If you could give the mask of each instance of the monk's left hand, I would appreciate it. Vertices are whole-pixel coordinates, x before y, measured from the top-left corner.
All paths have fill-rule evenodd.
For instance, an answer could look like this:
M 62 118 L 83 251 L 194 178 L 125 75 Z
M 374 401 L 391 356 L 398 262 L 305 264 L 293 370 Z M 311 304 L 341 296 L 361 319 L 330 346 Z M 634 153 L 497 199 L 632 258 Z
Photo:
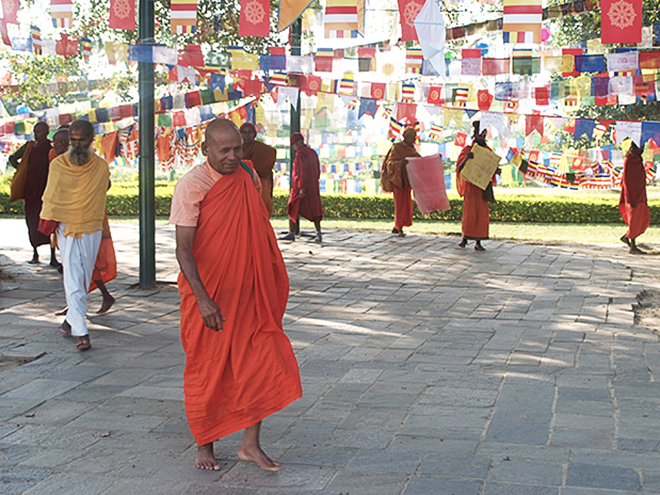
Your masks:
M 299 191 L 299 197 L 302 198 L 306 197 L 306 192 L 304 188 L 301 188 Z
M 222 324 L 226 319 L 222 315 L 219 306 L 210 298 L 206 299 L 198 300 L 198 305 L 205 326 L 217 332 L 217 331 L 223 331 Z

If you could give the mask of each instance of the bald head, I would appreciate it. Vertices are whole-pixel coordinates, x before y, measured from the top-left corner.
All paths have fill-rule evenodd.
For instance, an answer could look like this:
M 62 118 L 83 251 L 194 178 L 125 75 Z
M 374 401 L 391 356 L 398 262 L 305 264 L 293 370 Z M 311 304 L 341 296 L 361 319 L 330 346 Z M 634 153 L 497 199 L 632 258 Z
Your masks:
M 44 142 L 47 138 L 49 131 L 49 127 L 47 123 L 43 122 L 37 122 L 33 128 L 34 137 L 36 142 L 40 143 Z
M 226 174 L 233 173 L 239 167 L 243 152 L 241 135 L 237 126 L 231 121 L 227 119 L 214 119 L 207 127 L 205 134 L 205 140 L 202 146 L 202 154 L 207 157 L 209 164 L 212 168 L 221 174 Z
M 52 139 L 52 145 L 58 156 L 62 154 L 68 150 L 69 144 L 69 133 L 68 128 L 64 128 L 66 129 L 61 129 L 55 132 Z

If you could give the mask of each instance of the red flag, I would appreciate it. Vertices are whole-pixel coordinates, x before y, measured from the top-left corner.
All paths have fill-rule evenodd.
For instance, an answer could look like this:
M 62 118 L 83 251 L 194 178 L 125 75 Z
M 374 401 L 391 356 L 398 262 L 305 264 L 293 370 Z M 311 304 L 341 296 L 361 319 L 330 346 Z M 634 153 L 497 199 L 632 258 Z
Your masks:
M 510 58 L 501 59 L 493 58 L 483 58 L 482 61 L 482 75 L 486 76 L 489 75 L 495 75 L 506 74 L 510 72 Z
M 541 136 L 543 136 L 544 120 L 544 116 L 540 115 L 526 115 L 526 136 L 532 133 L 535 128 Z
M 110 0 L 109 17 L 109 28 L 113 29 L 134 30 L 136 26 L 135 19 L 136 15 L 135 8 L 135 0 Z
M 574 133 L 576 124 L 576 120 L 577 119 L 573 118 L 565 125 L 566 126 L 562 129 L 566 132 L 568 132 L 572 134 Z
M 402 122 L 404 118 L 407 119 L 409 124 L 413 125 L 417 122 L 416 113 L 416 109 L 417 105 L 412 103 L 406 103 L 398 102 L 397 105 L 397 121 Z
M 78 55 L 79 51 L 79 44 L 78 40 L 74 38 L 70 38 L 67 34 L 63 33 L 61 35 L 61 39 L 56 41 L 56 53 L 65 57 L 70 56 Z
M 489 93 L 488 90 L 478 90 L 478 106 L 480 110 L 489 110 L 493 102 L 494 96 Z
M 385 91 L 386 83 L 371 83 L 371 97 L 374 99 L 382 100 L 385 96 Z
M 414 24 L 416 18 L 424 4 L 424 0 L 398 0 L 398 2 L 402 31 L 401 41 L 408 41 L 417 40 L 417 33 Z
M 611 95 L 613 96 L 601 97 L 595 97 L 595 104 L 599 106 L 604 106 L 617 105 L 618 99 L 616 95 Z
M 179 51 L 178 58 L 179 56 L 178 65 L 190 67 L 203 67 L 205 64 L 203 55 L 201 49 L 201 45 L 188 44 L 185 49 Z
M 321 85 L 321 76 L 308 75 L 306 76 L 297 76 L 305 80 L 301 82 L 301 89 L 308 95 L 316 95 L 320 89 Z
M 7 25 L 5 20 L 0 18 L 0 35 L 1 33 L 3 43 L 8 46 L 11 46 L 11 42 L 9 37 L 8 34 Z
M 186 122 L 185 113 L 182 111 L 175 111 L 172 115 L 172 125 L 175 127 L 184 127 L 186 126 Z
M 239 36 L 269 37 L 270 33 L 270 2 L 267 0 L 241 0 L 241 7 L 239 19 Z
M 638 43 L 642 41 L 642 0 L 601 0 L 601 40 L 603 44 L 621 44 Z
M 534 90 L 534 94 L 537 106 L 538 105 L 546 106 L 549 105 L 549 87 L 535 87 Z
M 639 69 L 660 69 L 660 54 L 655 51 L 645 51 L 643 52 L 639 52 Z
M 464 49 L 466 48 L 462 49 L 462 57 L 463 59 L 468 58 L 481 58 L 482 54 L 481 49 Z
M 455 139 L 455 146 L 462 147 L 466 146 L 467 139 L 468 135 L 464 133 L 458 132 Z
M 9 23 L 18 24 L 17 15 L 19 8 L 19 0 L 2 0 L 2 4 L 4 19 L 5 23 Z
M 528 161 L 537 164 L 539 163 L 540 151 L 536 150 L 532 150 L 531 152 L 530 150 L 528 157 Z
M 442 86 L 436 85 L 438 86 L 430 86 L 429 91 L 427 102 L 433 105 L 440 105 L 444 102 L 442 96 Z
M 584 50 L 580 48 L 576 49 L 562 49 L 562 56 L 572 55 L 574 57 L 579 55 L 583 55 Z M 573 61 L 573 70 L 566 72 L 562 72 L 562 77 L 578 77 L 582 74 L 575 70 L 575 64 Z

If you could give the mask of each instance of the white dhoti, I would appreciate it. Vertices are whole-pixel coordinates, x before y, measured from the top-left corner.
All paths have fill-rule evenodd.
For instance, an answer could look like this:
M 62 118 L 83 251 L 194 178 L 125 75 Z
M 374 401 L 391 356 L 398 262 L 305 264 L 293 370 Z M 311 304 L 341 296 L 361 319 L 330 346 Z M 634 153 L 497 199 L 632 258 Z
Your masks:
M 58 223 L 58 241 L 63 267 L 63 281 L 68 309 L 66 320 L 70 325 L 72 335 L 78 337 L 89 334 L 85 318 L 87 310 L 87 297 L 102 236 L 101 230 L 91 234 L 83 234 L 81 239 L 64 235 L 66 223 Z

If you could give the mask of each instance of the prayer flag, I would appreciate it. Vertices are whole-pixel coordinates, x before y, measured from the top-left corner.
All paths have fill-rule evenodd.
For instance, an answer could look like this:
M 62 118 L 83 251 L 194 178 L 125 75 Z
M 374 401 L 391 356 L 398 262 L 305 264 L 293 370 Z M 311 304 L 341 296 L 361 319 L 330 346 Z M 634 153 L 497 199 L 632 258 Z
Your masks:
M 56 42 L 56 53 L 65 57 L 79 55 L 79 43 L 77 39 L 69 37 L 67 34 L 63 33 L 61 35 L 61 39 Z
M 537 87 L 533 89 L 534 93 L 534 97 L 536 101 L 536 105 L 545 106 L 549 105 L 549 87 Z
M 593 131 L 593 139 L 596 141 L 600 140 L 604 135 L 609 127 L 610 123 L 609 121 L 603 121 L 599 120 L 598 122 L 597 120 Z
M 325 38 L 338 38 L 357 37 L 357 33 L 363 34 L 365 0 L 327 0 L 324 15 L 324 28 Z M 351 33 L 355 31 L 355 36 Z
M 543 13 L 542 0 L 504 0 L 503 30 L 505 43 L 534 43 L 539 44 L 542 40 L 542 19 Z
M 642 41 L 642 0 L 601 0 L 601 42 L 604 44 L 621 44 L 638 43 Z
M 54 28 L 62 28 L 67 29 L 71 27 L 73 15 L 73 5 L 71 0 L 50 0 L 50 10 Z
M 345 73 L 342 78 L 337 92 L 340 95 L 346 95 L 350 96 L 354 95 L 355 83 L 353 74 L 349 73 Z
M 416 47 L 406 49 L 405 70 L 406 73 L 411 73 L 418 74 L 421 72 L 423 57 L 422 49 L 417 47 Z
M 487 91 L 489 90 L 478 90 L 478 106 L 480 110 L 489 110 L 492 104 L 494 96 Z
M 280 0 L 278 23 L 277 31 L 280 32 L 284 30 L 294 23 L 312 3 L 310 0 Z
M 434 141 L 439 141 L 441 136 L 442 131 L 442 127 L 436 124 L 432 124 L 429 135 L 429 138 Z
M 415 19 L 415 28 L 418 40 L 423 52 L 425 61 L 429 63 L 436 73 L 444 77 L 446 70 L 444 54 L 446 35 L 444 16 L 435 0 L 427 0 L 424 4 Z
M 401 96 L 402 101 L 410 103 L 414 100 L 415 86 L 414 84 L 406 83 L 402 83 Z
M 8 34 L 7 25 L 5 20 L 1 18 L 0 19 L 0 34 L 2 38 L 3 43 L 8 46 L 11 47 L 11 41 Z
M 454 145 L 461 148 L 466 146 L 468 137 L 467 134 L 461 132 L 457 132 L 455 140 Z
M 388 139 L 391 141 L 395 141 L 399 136 L 404 127 L 404 125 L 396 120 L 392 115 L 390 118 L 390 124 L 388 132 Z
M 92 47 L 92 43 L 90 39 L 88 38 L 84 38 L 84 37 L 80 40 L 82 55 L 87 63 L 88 62 L 91 55 Z
M 332 72 L 333 68 L 333 62 L 334 58 L 333 49 L 329 48 L 319 48 L 315 54 L 315 70 L 318 72 Z
M 239 18 L 239 36 L 244 36 L 267 37 L 270 35 L 270 4 L 269 0 L 241 0 L 241 6 Z
M 18 24 L 17 15 L 19 8 L 19 0 L 2 0 L 3 18 L 6 23 Z
M 407 122 L 411 125 L 417 122 L 416 112 L 417 108 L 417 105 L 412 103 L 406 103 L 399 102 L 397 105 L 397 118 L 396 116 L 398 122 Z
M 185 48 L 179 51 L 178 56 L 178 61 L 177 65 L 189 67 L 203 67 L 205 64 L 204 58 L 201 49 L 201 45 L 189 44 Z
M 402 31 L 401 41 L 410 41 L 418 39 L 415 27 L 415 20 L 422 9 L 425 3 L 421 0 L 398 0 L 398 4 Z
M 442 86 L 431 86 L 429 89 L 428 99 L 427 102 L 433 105 L 440 105 L 443 103 L 442 96 Z
M 593 136 L 593 132 L 595 127 L 595 120 L 591 119 L 584 119 L 580 118 L 576 120 L 574 135 L 574 139 L 579 139 L 582 135 L 586 135 L 589 140 L 591 140 Z
M 484 58 L 482 61 L 482 75 L 487 76 L 491 75 L 495 75 L 506 74 L 510 72 L 510 58 L 501 59 L 489 58 Z
M 41 32 L 37 26 L 31 25 L 30 29 L 31 31 L 31 37 L 34 54 L 42 54 L 43 48 L 42 49 Z
M 454 98 L 454 102 L 453 102 L 455 106 L 462 106 L 462 107 L 466 106 L 468 99 L 469 92 L 469 88 L 460 87 L 455 89 Z
M 288 80 L 287 75 L 286 73 L 277 73 L 277 72 L 273 74 L 268 82 L 272 85 L 286 85 Z
M 113 29 L 134 30 L 136 26 L 135 19 L 136 15 L 135 6 L 135 0 L 110 0 L 109 17 L 109 28 Z
M 542 137 L 543 136 L 544 126 L 544 116 L 540 115 L 532 114 L 534 115 L 526 115 L 525 119 L 526 127 L 526 135 L 531 134 L 536 129 Z
M 384 99 L 386 86 L 386 83 L 371 83 L 371 97 L 374 99 L 380 100 Z
M 197 6 L 197 0 L 171 0 L 171 32 L 174 34 L 179 34 L 196 33 Z

